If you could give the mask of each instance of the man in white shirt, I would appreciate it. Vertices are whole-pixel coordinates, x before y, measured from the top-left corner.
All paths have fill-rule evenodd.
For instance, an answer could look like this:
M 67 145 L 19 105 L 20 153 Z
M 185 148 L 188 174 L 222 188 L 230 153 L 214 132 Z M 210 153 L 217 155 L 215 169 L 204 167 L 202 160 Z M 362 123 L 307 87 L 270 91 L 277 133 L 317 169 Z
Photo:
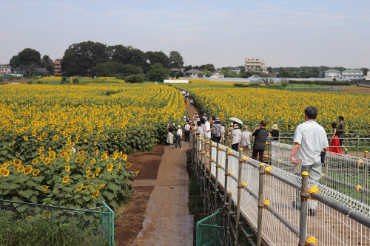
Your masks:
M 188 121 L 185 126 L 185 141 L 188 141 L 189 143 L 190 139 L 190 125 Z
M 181 127 L 182 126 L 178 125 L 178 129 L 176 135 L 176 142 L 175 149 L 179 148 L 178 147 L 178 145 L 180 149 L 182 149 L 181 144 L 182 132 Z
M 210 140 L 211 138 L 211 130 L 210 125 L 213 121 L 212 122 L 212 117 L 208 117 L 208 121 L 205 122 L 205 136 L 206 140 Z
M 324 150 L 325 152 L 328 145 L 327 136 L 325 131 L 323 127 L 318 124 L 315 120 L 317 116 L 318 112 L 317 108 L 313 106 L 310 106 L 305 109 L 305 122 L 300 124 L 295 130 L 294 139 L 294 143 L 293 148 L 291 154 L 291 159 L 292 163 L 296 166 L 301 162 L 302 165 L 301 172 L 309 172 L 309 179 L 315 182 L 319 182 L 322 176 L 321 151 Z M 314 216 L 317 205 L 316 201 L 309 200 L 308 206 L 309 210 L 309 215 Z

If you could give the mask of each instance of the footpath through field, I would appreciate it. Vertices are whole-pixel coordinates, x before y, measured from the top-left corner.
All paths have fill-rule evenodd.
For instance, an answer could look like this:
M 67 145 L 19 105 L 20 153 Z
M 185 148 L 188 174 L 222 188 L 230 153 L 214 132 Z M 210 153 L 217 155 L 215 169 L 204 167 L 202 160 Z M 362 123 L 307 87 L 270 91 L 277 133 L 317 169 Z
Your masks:
M 176 245 L 193 246 L 193 234 L 194 216 L 190 215 L 188 206 L 189 196 L 188 188 L 189 180 L 187 172 L 186 156 L 186 152 L 189 147 L 188 142 L 182 142 L 182 149 L 174 149 L 174 145 L 170 146 L 166 146 L 158 171 L 157 179 L 145 180 L 134 180 L 134 187 L 149 186 L 154 186 L 147 205 L 144 217 L 143 228 L 138 235 L 135 241 L 134 245 Z

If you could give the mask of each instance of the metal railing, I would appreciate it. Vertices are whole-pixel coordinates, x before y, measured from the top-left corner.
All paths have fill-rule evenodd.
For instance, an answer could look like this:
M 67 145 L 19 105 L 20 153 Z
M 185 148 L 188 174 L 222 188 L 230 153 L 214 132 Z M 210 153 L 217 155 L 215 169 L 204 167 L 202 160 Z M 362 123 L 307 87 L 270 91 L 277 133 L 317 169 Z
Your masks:
M 370 206 L 320 183 L 314 183 L 308 179 L 307 173 L 296 175 L 288 170 L 284 170 L 283 161 L 280 162 L 282 168 L 276 166 L 258 162 L 242 155 L 242 151 L 236 152 L 223 145 L 201 139 L 192 133 L 191 141 L 192 165 L 197 176 L 203 199 L 205 213 L 213 213 L 223 208 L 223 225 L 226 229 L 221 240 L 224 245 L 243 245 L 240 237 L 245 237 L 253 244 L 252 236 L 247 233 L 248 226 L 253 230 L 257 238 L 257 245 L 265 244 L 270 245 L 369 245 L 370 239 Z
M 92 210 L 68 208 L 5 200 L 0 200 L 0 222 L 1 226 L 0 235 L 0 245 L 67 245 L 100 246 L 105 245 L 114 246 L 114 211 L 103 201 L 100 207 Z

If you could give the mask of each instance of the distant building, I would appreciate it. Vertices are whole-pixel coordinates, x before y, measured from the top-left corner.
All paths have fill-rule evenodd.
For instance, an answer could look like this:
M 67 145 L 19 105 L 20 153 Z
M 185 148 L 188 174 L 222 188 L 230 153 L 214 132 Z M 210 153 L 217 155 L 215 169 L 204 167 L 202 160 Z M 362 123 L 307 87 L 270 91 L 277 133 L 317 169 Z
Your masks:
M 14 68 L 16 69 L 13 69 L 13 74 L 15 74 L 26 75 L 27 73 L 27 69 L 18 68 Z
M 342 72 L 342 79 L 363 79 L 364 75 L 363 77 L 363 72 L 361 70 L 349 69 Z
M 366 81 L 370 81 L 370 70 L 369 72 L 368 70 L 367 75 L 365 78 Z
M 330 70 L 326 70 L 325 73 L 325 78 L 334 79 L 334 78 L 336 79 L 340 79 L 341 77 L 341 72 L 339 70 L 333 69 L 328 69 Z
M 246 57 L 245 60 L 245 71 L 249 71 L 263 73 L 267 74 L 268 73 L 266 64 L 264 62 L 264 58 L 258 57 Z
M 53 64 L 54 64 L 54 76 L 61 76 L 62 74 L 62 69 L 61 65 L 62 59 L 58 58 L 58 60 L 57 58 Z
M 184 72 L 184 77 L 193 78 L 201 78 L 205 76 L 205 73 L 197 69 L 192 69 Z
M 214 76 L 218 78 L 224 78 L 224 73 L 223 73 L 220 71 L 216 71 L 212 73 L 212 78 Z
M 45 75 L 47 75 L 51 73 L 45 68 L 36 68 L 33 70 L 33 74 L 37 74 L 41 73 Z
M 13 71 L 10 70 L 12 70 L 11 66 L 5 65 L 0 65 L 0 76 L 4 75 L 9 74 Z
M 234 73 L 238 75 L 240 74 L 241 70 L 242 69 L 233 69 L 229 70 L 229 73 Z

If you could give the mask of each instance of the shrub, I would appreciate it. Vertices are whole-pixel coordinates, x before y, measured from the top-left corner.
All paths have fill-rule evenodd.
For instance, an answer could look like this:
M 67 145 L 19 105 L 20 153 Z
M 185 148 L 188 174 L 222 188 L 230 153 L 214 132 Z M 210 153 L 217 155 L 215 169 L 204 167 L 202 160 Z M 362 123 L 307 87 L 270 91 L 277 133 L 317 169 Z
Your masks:
M 28 81 L 27 84 L 32 84 L 32 81 Z
M 79 78 L 75 77 L 72 79 L 72 83 L 77 84 L 79 83 Z
M 303 81 L 290 80 L 289 83 L 292 84 L 308 84 L 325 85 L 336 85 L 340 86 L 349 85 L 352 83 L 349 81 L 323 81 L 319 80 L 311 81 L 309 80 L 305 81 L 301 80 Z
M 43 84 L 43 82 L 38 80 L 35 82 L 38 84 Z
M 139 83 L 144 81 L 145 77 L 143 74 L 134 74 L 136 75 L 131 75 L 126 77 L 125 80 L 126 82 L 133 83 Z

